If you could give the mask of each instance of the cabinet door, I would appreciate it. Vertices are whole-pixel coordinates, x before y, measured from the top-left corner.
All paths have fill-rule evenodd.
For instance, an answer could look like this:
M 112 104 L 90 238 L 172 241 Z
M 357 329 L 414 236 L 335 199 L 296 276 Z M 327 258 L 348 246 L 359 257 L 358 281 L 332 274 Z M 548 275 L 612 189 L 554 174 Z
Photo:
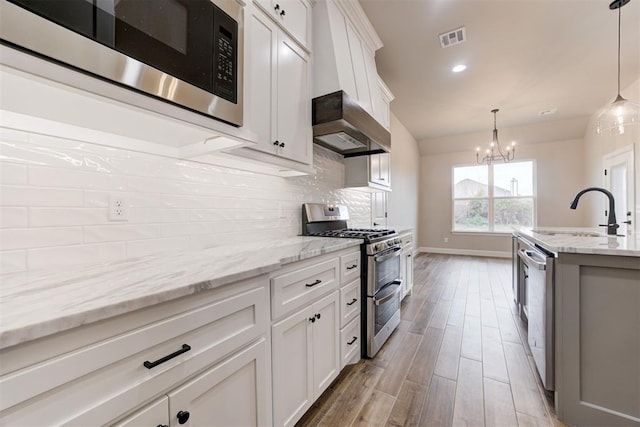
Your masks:
M 276 14 L 278 22 L 301 44 L 304 46 L 308 46 L 307 30 L 308 32 L 308 22 L 310 18 L 310 6 L 303 0 L 275 0 L 275 3 L 280 4 L 280 10 L 273 10 Z
M 383 227 L 383 228 L 387 226 L 387 218 L 386 209 L 387 199 L 386 192 L 378 192 L 372 194 L 372 222 L 374 227 Z
M 404 292 L 405 295 L 412 291 L 413 283 L 413 258 L 411 253 L 406 253 L 408 254 L 403 255 L 405 267 Z
M 408 290 L 407 285 L 407 260 L 406 256 L 402 255 L 400 259 L 400 278 L 402 281 L 401 290 L 401 294 L 403 298 L 407 294 Z
M 277 132 L 280 143 L 279 155 L 286 158 L 304 163 L 310 163 L 312 155 L 311 134 L 311 107 L 309 85 L 309 57 L 295 42 L 280 31 L 278 43 L 277 109 Z
M 263 338 L 251 346 L 239 352 L 168 394 L 169 404 L 170 426 L 184 424 L 188 418 L 188 425 L 192 427 L 203 426 L 262 426 L 271 424 L 269 401 L 270 380 L 269 382 L 268 350 L 267 341 Z
M 273 399 L 274 417 L 274 425 L 281 426 L 292 426 L 312 404 L 314 398 L 313 391 L 313 362 L 312 327 L 315 322 L 315 312 L 312 306 L 308 307 L 274 324 L 272 328 Z
M 389 187 L 390 185 L 390 159 L 388 153 L 384 153 L 380 154 L 370 155 L 370 178 L 371 182 L 381 185 Z
M 113 427 L 124 427 L 147 426 L 155 427 L 156 426 L 169 426 L 169 408 L 168 397 L 164 396 L 162 398 L 148 405 L 142 409 L 137 411 L 133 414 L 113 425 Z
M 317 319 L 313 324 L 313 373 L 315 392 L 314 396 L 319 397 L 322 392 L 326 389 L 337 376 L 340 370 L 340 355 L 339 328 L 340 324 L 339 313 L 339 294 L 337 291 L 320 300 L 313 305 L 313 313 Z
M 247 118 L 250 129 L 258 135 L 258 142 L 253 148 L 273 154 L 278 150 L 274 144 L 276 139 L 276 100 L 275 96 L 277 53 L 277 36 L 278 30 L 275 24 L 265 15 L 254 7 L 252 11 L 248 28 L 249 49 L 247 61 L 247 89 L 250 101 L 247 109 L 249 117 Z

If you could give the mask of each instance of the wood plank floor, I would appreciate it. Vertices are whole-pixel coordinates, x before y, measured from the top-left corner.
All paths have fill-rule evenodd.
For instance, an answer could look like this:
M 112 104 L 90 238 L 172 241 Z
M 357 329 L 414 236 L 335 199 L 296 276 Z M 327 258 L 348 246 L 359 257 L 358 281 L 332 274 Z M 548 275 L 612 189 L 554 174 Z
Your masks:
M 375 358 L 347 367 L 297 424 L 301 426 L 563 426 L 553 412 L 552 400 L 543 392 L 526 339 L 526 328 L 518 317 L 511 295 L 511 261 L 503 259 L 427 254 L 421 254 L 414 259 L 414 292 L 403 301 L 401 324 Z

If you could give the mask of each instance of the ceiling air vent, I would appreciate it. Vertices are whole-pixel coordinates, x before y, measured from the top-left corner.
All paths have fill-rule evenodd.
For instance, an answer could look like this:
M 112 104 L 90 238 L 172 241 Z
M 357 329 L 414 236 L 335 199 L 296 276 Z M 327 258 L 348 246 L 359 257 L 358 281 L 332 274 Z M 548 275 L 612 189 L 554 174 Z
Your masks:
M 442 48 L 446 48 L 466 41 L 466 31 L 465 27 L 460 27 L 460 28 L 443 33 L 439 34 L 439 37 Z

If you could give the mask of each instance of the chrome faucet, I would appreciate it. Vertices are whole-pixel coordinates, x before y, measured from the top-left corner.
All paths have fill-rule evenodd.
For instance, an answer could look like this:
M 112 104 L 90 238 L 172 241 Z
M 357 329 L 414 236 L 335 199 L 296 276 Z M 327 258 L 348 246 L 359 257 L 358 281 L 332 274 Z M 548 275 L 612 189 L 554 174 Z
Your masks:
M 607 235 L 616 235 L 619 227 L 617 223 L 615 212 L 615 205 L 614 198 L 613 194 L 609 191 L 603 188 L 597 187 L 588 187 L 577 194 L 571 204 L 570 208 L 575 210 L 577 207 L 579 199 L 584 193 L 591 191 L 598 191 L 604 193 L 608 198 L 609 202 L 609 206 L 607 224 L 603 225 L 602 224 L 599 226 L 607 226 Z

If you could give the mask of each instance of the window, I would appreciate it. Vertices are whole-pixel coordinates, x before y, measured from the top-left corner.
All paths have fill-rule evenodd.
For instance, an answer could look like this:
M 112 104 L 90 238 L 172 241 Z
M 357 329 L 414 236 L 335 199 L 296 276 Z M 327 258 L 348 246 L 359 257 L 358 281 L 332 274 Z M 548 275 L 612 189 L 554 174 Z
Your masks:
M 535 204 L 534 173 L 534 166 L 533 161 L 503 163 L 488 165 L 453 167 L 453 231 L 466 232 L 510 232 L 513 225 L 533 227 L 534 221 Z

